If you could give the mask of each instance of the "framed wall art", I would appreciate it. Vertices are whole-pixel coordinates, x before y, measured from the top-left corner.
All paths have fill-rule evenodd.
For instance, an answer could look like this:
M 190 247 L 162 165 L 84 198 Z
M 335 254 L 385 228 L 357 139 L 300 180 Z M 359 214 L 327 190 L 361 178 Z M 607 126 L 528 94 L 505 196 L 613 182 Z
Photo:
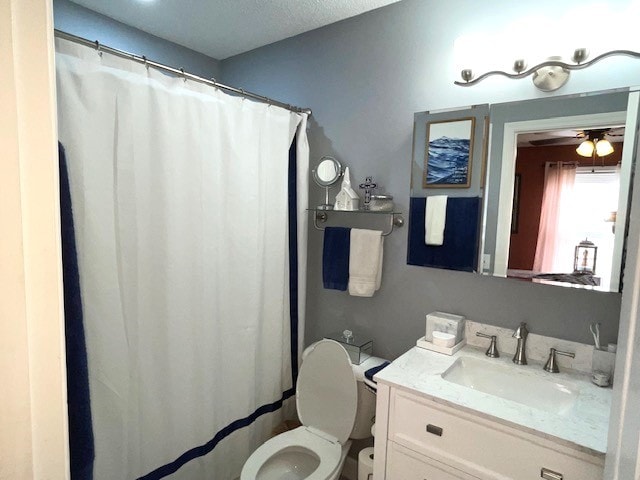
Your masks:
M 475 117 L 462 118 L 431 122 L 427 123 L 426 142 L 424 165 L 423 188 L 469 188 L 471 181 L 474 143 L 475 123 Z

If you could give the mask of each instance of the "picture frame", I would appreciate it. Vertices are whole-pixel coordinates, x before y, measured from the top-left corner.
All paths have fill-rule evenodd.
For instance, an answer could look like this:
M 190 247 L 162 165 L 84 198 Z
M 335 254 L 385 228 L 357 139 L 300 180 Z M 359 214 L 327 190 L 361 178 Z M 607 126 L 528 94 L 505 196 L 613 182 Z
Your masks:
M 423 182 L 423 188 L 469 188 L 471 184 L 474 145 L 475 117 L 464 117 L 449 120 L 429 122 L 427 125 Z

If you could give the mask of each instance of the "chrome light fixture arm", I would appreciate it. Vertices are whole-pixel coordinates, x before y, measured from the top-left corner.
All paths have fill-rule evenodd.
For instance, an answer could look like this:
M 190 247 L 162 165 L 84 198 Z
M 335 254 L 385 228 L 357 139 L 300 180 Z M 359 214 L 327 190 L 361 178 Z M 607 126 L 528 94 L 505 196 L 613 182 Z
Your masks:
M 558 60 L 549 60 L 538 64 L 524 71 L 517 71 L 517 67 L 523 65 L 521 60 L 515 61 L 516 70 L 514 73 L 498 70 L 490 71 L 474 78 L 473 73 L 470 69 L 466 69 L 461 72 L 462 81 L 454 81 L 455 85 L 467 87 L 475 85 L 487 78 L 491 76 L 503 76 L 512 79 L 522 79 L 534 74 L 542 69 L 546 67 L 557 67 L 568 71 L 581 70 L 589 67 L 606 58 L 614 56 L 625 56 L 640 59 L 640 52 L 629 50 L 614 50 L 601 54 L 586 62 L 582 62 L 588 55 L 587 49 L 576 49 L 573 56 L 573 60 L 577 63 L 569 63 Z

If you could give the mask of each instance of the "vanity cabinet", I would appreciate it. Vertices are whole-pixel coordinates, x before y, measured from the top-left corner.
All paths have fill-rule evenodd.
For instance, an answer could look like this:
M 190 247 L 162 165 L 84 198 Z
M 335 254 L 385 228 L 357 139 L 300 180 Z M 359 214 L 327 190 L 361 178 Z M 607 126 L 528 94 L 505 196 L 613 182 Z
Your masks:
M 374 480 L 474 480 L 531 480 L 543 478 L 554 480 L 602 480 L 605 456 L 555 440 L 546 436 L 538 435 L 488 418 L 468 409 L 458 408 L 406 390 L 378 383 L 374 469 Z

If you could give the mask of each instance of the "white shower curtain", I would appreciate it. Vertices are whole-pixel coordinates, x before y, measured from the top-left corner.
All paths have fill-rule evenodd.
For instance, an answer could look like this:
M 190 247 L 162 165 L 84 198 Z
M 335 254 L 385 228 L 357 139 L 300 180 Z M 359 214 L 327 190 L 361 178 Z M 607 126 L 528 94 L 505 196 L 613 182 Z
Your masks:
M 230 480 L 238 476 L 244 461 L 292 407 L 292 377 L 302 341 L 306 259 L 306 219 L 308 155 L 305 115 L 235 97 L 201 84 L 169 76 L 131 61 L 60 39 L 56 41 L 60 140 L 66 149 L 75 221 L 88 354 L 92 413 L 96 447 L 95 480 L 172 478 Z M 297 132 L 297 206 L 291 220 L 297 220 L 298 259 L 289 259 L 289 148 Z M 292 342 L 290 319 L 298 316 L 298 343 Z M 290 312 L 290 286 L 294 286 L 294 311 L 297 295 L 297 311 Z M 298 267 L 298 277 L 290 277 L 290 262 Z

